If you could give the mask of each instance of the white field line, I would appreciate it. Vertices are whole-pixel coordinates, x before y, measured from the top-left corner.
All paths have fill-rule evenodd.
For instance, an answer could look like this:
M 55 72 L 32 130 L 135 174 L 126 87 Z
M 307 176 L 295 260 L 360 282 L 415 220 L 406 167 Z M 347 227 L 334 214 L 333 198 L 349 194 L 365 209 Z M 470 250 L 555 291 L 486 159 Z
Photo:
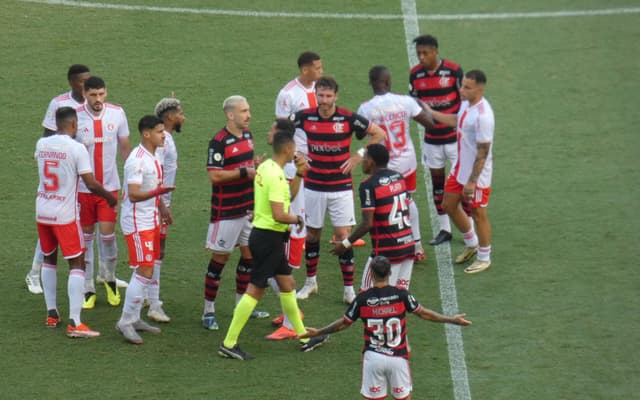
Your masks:
M 129 11 L 144 11 L 189 14 L 201 14 L 246 17 L 273 18 L 355 19 L 374 20 L 404 20 L 405 16 L 400 14 L 334 13 L 304 12 L 275 12 L 248 10 L 234 10 L 199 8 L 169 7 L 88 2 L 84 1 L 63 0 L 16 0 L 21 2 L 95 9 L 107 9 Z M 626 7 L 624 8 L 596 9 L 592 10 L 572 10 L 529 12 L 491 13 L 449 14 L 434 14 L 426 15 L 415 14 L 414 19 L 435 21 L 442 20 L 472 20 L 501 19 L 548 18 L 592 16 L 628 14 L 635 14 L 640 13 L 640 7 Z
M 455 325 L 445 324 L 445 330 L 454 395 L 454 400 L 471 400 L 471 395 L 467 372 L 461 328 Z M 458 314 L 457 294 L 453 269 L 450 244 L 446 243 L 434 247 L 438 272 L 440 292 L 443 313 L 449 315 Z M 403 23 L 405 32 L 405 40 L 409 63 L 409 68 L 419 63 L 415 51 L 415 47 L 412 41 L 420 32 L 416 10 L 415 0 L 402 0 Z M 431 180 L 429 174 L 425 172 L 424 176 L 432 230 L 434 237 L 439 231 L 439 222 L 437 212 L 433 201 Z M 423 129 L 419 129 L 420 137 L 424 134 Z M 420 139 L 421 148 L 424 142 Z

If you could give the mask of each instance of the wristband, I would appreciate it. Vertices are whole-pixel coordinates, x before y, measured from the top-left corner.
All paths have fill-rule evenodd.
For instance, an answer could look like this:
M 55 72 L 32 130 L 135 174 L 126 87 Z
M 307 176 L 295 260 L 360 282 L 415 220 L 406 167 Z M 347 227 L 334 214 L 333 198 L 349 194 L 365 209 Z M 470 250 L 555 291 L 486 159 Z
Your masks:
M 243 167 L 240 167 L 242 168 L 239 168 L 240 178 L 244 178 L 248 176 L 247 168 Z
M 160 189 L 158 188 L 153 190 L 149 193 L 151 193 L 151 197 L 156 197 L 160 195 L 161 193 Z
M 343 248 L 344 246 L 347 250 L 348 249 L 352 247 L 352 245 L 351 241 L 347 238 L 345 238 L 342 242 Z
M 302 178 L 305 176 L 301 173 L 297 172 L 296 172 L 296 176 Z
M 363 147 L 361 148 L 357 151 L 357 153 L 360 157 L 364 157 L 365 152 L 365 148 Z

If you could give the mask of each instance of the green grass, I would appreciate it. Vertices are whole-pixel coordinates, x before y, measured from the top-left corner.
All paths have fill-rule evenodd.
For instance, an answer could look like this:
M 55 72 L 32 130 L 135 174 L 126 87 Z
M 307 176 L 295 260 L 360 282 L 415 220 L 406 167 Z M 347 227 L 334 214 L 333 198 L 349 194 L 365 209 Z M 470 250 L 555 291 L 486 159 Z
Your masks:
M 208 220 L 210 190 L 205 169 L 206 146 L 211 135 L 223 125 L 222 99 L 237 92 L 248 97 L 253 111 L 252 126 L 259 151 L 267 151 L 264 137 L 273 115 L 273 104 L 278 90 L 297 73 L 295 59 L 302 50 L 313 49 L 322 55 L 327 73 L 335 75 L 341 87 L 339 104 L 352 109 L 370 96 L 366 73 L 373 64 L 387 64 L 394 75 L 395 91 L 405 91 L 408 69 L 402 21 L 236 17 L 75 8 L 6 1 L 0 43 L 0 103 L 5 149 L 1 162 L 3 245 L 0 251 L 3 335 L 0 346 L 5 398 L 67 397 L 81 394 L 128 398 L 317 399 L 359 398 L 361 324 L 334 336 L 329 344 L 309 354 L 300 354 L 294 342 L 272 343 L 262 338 L 272 330 L 268 321 L 250 321 L 240 341 L 258 359 L 245 363 L 222 360 L 214 353 L 232 316 L 235 256 L 227 267 L 216 307 L 224 330 L 208 333 L 199 326 L 207 254 L 203 249 Z M 439 36 L 442 56 L 459 62 L 465 70 L 481 67 L 488 75 L 487 95 L 496 113 L 494 188 L 489 211 L 494 230 L 492 269 L 474 277 L 455 269 L 459 307 L 475 324 L 462 330 L 471 392 L 474 399 L 629 399 L 638 393 L 638 281 L 636 272 L 640 238 L 636 208 L 640 197 L 637 126 L 640 58 L 634 50 L 640 38 L 640 16 L 628 15 L 507 20 L 420 21 L 421 30 Z M 173 320 L 159 337 L 146 336 L 143 347 L 127 346 L 113 328 L 121 310 L 108 307 L 100 290 L 98 307 L 82 317 L 104 335 L 96 340 L 67 340 L 62 330 L 45 330 L 43 297 L 30 295 L 23 286 L 35 243 L 34 200 L 37 172 L 32 156 L 44 111 L 50 98 L 66 89 L 65 74 L 69 63 L 85 63 L 108 83 L 109 100 L 124 106 L 137 144 L 136 121 L 172 90 L 183 102 L 188 121 L 177 141 L 180 157 L 173 211 L 177 223 L 171 228 L 162 282 L 162 297 Z M 414 399 L 454 398 L 443 326 L 408 318 L 413 355 Z M 224 1 L 214 2 L 187 0 L 178 6 L 242 10 L 335 12 L 401 14 L 399 2 L 346 2 Z M 418 13 L 554 11 L 637 6 L 637 1 L 490 2 L 417 2 Z M 337 262 L 324 248 L 320 269 L 320 295 L 302 303 L 308 326 L 321 326 L 342 315 L 341 284 Z M 426 306 L 440 310 L 438 278 L 432 251 L 427 261 L 414 269 L 412 291 Z M 418 185 L 423 236 L 428 240 L 431 234 L 424 186 Z M 62 261 L 59 270 L 59 307 L 66 316 L 66 268 Z M 175 6 L 175 1 L 115 0 L 111 3 Z M 279 310 L 276 297 L 269 293 L 259 307 L 275 313 Z M 125 247 L 120 243 L 119 277 L 128 277 Z M 463 247 L 458 234 L 451 245 L 454 253 Z M 358 265 L 366 259 L 366 250 L 356 251 Z M 304 272 L 294 275 L 302 283 Z

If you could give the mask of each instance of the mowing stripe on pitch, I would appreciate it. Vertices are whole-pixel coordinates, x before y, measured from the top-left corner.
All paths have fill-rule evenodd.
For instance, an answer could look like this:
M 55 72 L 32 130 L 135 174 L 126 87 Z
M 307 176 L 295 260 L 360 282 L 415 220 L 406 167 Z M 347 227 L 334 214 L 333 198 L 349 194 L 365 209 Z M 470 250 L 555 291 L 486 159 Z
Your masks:
M 461 328 L 457 325 L 445 324 L 445 330 L 454 395 L 454 400 L 470 400 L 471 396 L 467 372 Z M 438 271 L 441 302 L 444 315 L 453 315 L 458 313 L 457 295 L 451 255 L 451 248 L 449 243 L 434 246 Z M 418 24 L 415 0 L 401 0 L 406 47 L 410 67 L 419 63 L 412 40 L 421 33 Z M 432 194 L 432 185 L 429 175 L 425 170 L 424 178 L 429 208 L 432 232 L 435 237 L 439 230 L 439 221 Z M 420 138 L 424 130 L 420 129 Z M 421 149 L 424 144 L 421 139 Z
M 16 0 L 22 2 L 83 8 L 122 10 L 127 11 L 146 11 L 191 14 L 202 14 L 230 16 L 270 18 L 304 18 L 327 19 L 353 19 L 376 20 L 404 20 L 406 16 L 398 14 L 378 14 L 356 13 L 347 14 L 311 12 L 274 12 L 250 10 L 233 10 L 198 8 L 169 7 L 87 2 L 83 1 L 61 0 Z M 627 7 L 623 8 L 597 9 L 591 10 L 568 10 L 533 12 L 478 13 L 462 14 L 442 14 L 420 15 L 416 13 L 414 19 L 419 20 L 472 20 L 501 19 L 544 18 L 550 18 L 632 14 L 640 13 L 640 7 Z

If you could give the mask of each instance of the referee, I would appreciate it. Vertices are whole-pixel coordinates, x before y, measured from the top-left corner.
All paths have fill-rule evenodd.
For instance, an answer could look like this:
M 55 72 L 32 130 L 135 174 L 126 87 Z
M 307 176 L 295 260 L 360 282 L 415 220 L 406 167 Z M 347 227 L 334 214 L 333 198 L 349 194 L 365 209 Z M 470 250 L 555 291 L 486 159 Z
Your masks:
M 297 193 L 290 193 L 290 188 L 284 173 L 283 166 L 294 159 L 296 148 L 292 133 L 278 130 L 273 137 L 273 157 L 261 163 L 256 172 L 254 183 L 254 212 L 253 229 L 249 238 L 249 247 L 254 259 L 254 266 L 251 273 L 251 280 L 245 293 L 235 308 L 232 321 L 226 336 L 218 350 L 219 356 L 241 360 L 253 359 L 254 356 L 241 350 L 237 343 L 239 335 L 246 324 L 252 312 L 268 287 L 268 278 L 275 277 L 280 289 L 280 299 L 282 307 L 298 335 L 303 334 L 306 330 L 300 317 L 294 290 L 296 286 L 285 253 L 285 244 L 288 240 L 290 224 L 296 224 L 299 232 L 304 226 L 303 217 L 289 214 L 290 199 Z M 309 339 L 301 339 L 300 344 L 301 351 L 306 352 L 312 350 L 325 342 L 329 336 L 324 335 Z M 299 173 L 295 179 L 301 179 Z

